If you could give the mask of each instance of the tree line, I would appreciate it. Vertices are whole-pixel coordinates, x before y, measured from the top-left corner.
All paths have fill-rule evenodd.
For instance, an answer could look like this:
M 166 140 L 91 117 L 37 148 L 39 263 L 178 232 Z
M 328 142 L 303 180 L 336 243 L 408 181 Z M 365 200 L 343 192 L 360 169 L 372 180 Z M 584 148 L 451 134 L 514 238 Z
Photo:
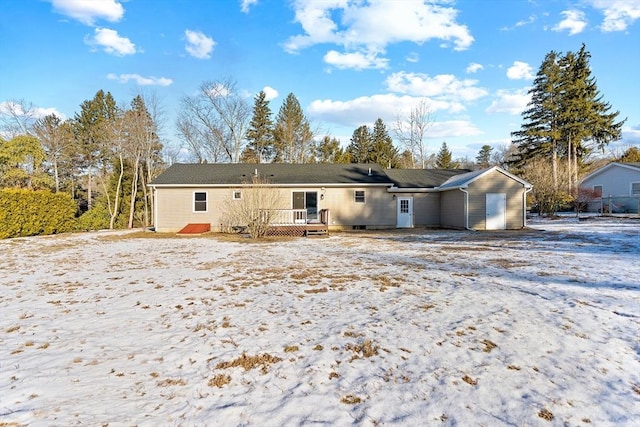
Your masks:
M 512 133 L 512 146 L 495 149 L 489 145 L 482 146 L 475 159 L 454 158 L 445 141 L 436 153 L 428 153 L 427 138 L 433 118 L 427 102 L 422 100 L 404 116 L 398 114 L 390 128 L 379 118 L 370 125 L 356 127 L 347 145 L 330 135 L 324 135 L 312 125 L 294 94 L 289 93 L 274 116 L 264 90 L 255 95 L 252 108 L 231 78 L 202 82 L 197 94 L 181 98 L 176 121 L 177 136 L 182 144 L 181 150 L 195 162 L 294 163 L 377 163 L 386 168 L 410 168 L 475 169 L 498 165 L 516 173 L 534 184 L 533 202 L 550 212 L 577 197 L 577 183 L 590 155 L 620 137 L 624 120 L 617 120 L 619 113 L 603 100 L 589 66 L 590 55 L 584 46 L 577 52 L 560 53 L 552 51 L 545 56 L 530 90 L 531 100 L 523 113 L 521 129 Z M 150 226 L 152 221 L 153 199 L 147 184 L 177 157 L 177 152 L 162 142 L 161 129 L 164 124 L 163 107 L 155 95 L 137 94 L 128 105 L 118 105 L 110 93 L 99 90 L 93 98 L 83 102 L 74 117 L 63 121 L 53 113 L 36 120 L 34 108 L 23 101 L 8 103 L 0 116 L 3 126 L 0 141 L 0 189 L 48 190 L 68 193 L 77 204 L 80 229 Z

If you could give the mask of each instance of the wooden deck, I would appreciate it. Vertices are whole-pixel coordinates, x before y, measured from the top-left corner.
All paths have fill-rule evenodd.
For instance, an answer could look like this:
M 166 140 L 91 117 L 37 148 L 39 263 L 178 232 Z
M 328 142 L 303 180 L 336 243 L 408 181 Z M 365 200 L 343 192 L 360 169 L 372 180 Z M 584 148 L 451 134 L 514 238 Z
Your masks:
M 328 226 L 330 217 L 328 208 L 318 211 L 318 220 L 308 221 L 306 210 L 279 210 L 277 218 L 269 228 L 268 235 L 275 236 L 298 236 L 302 237 L 315 236 L 328 236 L 329 232 Z

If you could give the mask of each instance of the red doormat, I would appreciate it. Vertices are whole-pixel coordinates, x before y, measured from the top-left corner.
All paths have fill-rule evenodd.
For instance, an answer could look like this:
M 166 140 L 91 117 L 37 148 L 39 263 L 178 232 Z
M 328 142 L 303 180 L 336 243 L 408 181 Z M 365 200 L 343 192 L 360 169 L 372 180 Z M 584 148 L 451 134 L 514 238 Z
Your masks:
M 180 230 L 177 234 L 200 234 L 202 233 L 209 232 L 211 228 L 209 224 L 189 224 L 184 227 L 184 228 Z

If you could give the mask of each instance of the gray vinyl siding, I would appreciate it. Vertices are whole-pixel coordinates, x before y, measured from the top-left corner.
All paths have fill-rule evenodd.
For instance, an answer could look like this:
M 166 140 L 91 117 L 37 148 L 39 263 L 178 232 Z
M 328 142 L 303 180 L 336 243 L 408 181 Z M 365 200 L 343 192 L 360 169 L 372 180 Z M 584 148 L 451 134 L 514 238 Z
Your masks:
M 324 200 L 319 201 L 319 209 L 330 209 L 330 229 L 349 229 L 355 226 L 365 226 L 369 228 L 382 228 L 395 227 L 396 223 L 395 202 L 391 194 L 387 192 L 387 187 L 362 187 L 335 188 L 326 187 Z M 365 203 L 355 203 L 354 191 L 365 191 Z
M 395 201 L 387 191 L 386 186 L 338 187 L 306 187 L 298 187 L 278 188 L 282 202 L 280 209 L 292 209 L 292 192 L 297 191 L 318 191 L 318 209 L 330 209 L 330 228 L 337 229 L 343 228 L 349 229 L 355 226 L 364 225 L 368 228 L 382 228 L 395 227 L 396 223 Z M 243 190 L 238 187 L 219 188 L 213 187 L 192 187 L 170 188 L 161 187 L 156 189 L 156 230 L 160 232 L 177 232 L 189 223 L 209 223 L 212 231 L 220 231 L 227 205 L 234 202 L 233 197 L 234 190 Z M 207 212 L 193 212 L 193 192 L 207 192 Z M 356 190 L 365 191 L 365 203 L 356 203 L 354 195 Z M 319 198 L 324 192 L 324 199 Z
M 441 192 L 440 195 L 440 226 L 444 228 L 465 228 L 464 206 L 465 200 L 465 194 L 458 189 Z
M 581 184 L 581 186 L 592 189 L 595 186 L 602 185 L 602 197 L 615 196 L 627 196 L 631 195 L 631 182 L 640 182 L 640 171 L 621 166 L 614 166 L 585 180 Z
M 413 193 L 397 195 L 399 197 L 413 197 L 414 222 L 414 226 L 435 227 L 440 227 L 440 193 L 430 192 L 432 193 Z M 397 206 L 396 208 L 396 216 L 397 214 Z
M 511 178 L 497 171 L 494 171 L 490 173 L 482 176 L 470 184 L 467 190 L 469 192 L 468 219 L 468 224 L 469 228 L 477 230 L 486 230 L 486 193 L 502 193 L 506 194 L 506 229 L 521 229 L 524 225 L 523 198 L 524 186 Z

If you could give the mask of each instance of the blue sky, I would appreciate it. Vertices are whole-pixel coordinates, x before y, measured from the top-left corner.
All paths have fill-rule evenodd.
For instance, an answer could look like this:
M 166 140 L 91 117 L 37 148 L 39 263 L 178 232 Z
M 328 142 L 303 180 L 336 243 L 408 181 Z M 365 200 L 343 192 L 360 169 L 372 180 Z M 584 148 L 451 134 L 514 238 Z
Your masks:
M 578 51 L 584 42 L 591 55 L 591 68 L 603 97 L 626 119 L 622 140 L 610 148 L 640 145 L 640 0 L 294 0 L 0 0 L 0 109 L 16 99 L 35 104 L 42 114 L 54 112 L 67 119 L 80 111 L 80 104 L 101 89 L 111 92 L 119 103 L 127 104 L 139 90 L 157 95 L 166 111 L 164 130 L 165 143 L 180 144 L 173 128 L 182 97 L 195 94 L 202 82 L 232 78 L 251 106 L 256 93 L 265 89 L 275 116 L 288 92 L 295 94 L 315 128 L 348 144 L 354 129 L 382 117 L 390 131 L 399 115 L 404 116 L 421 101 L 428 104 L 433 122 L 428 134 L 428 150 L 435 153 L 445 141 L 456 156 L 474 158 L 482 145 L 502 146 L 510 142 L 510 133 L 521 126 L 521 112 L 529 101 L 526 93 L 543 58 L 550 51 Z

